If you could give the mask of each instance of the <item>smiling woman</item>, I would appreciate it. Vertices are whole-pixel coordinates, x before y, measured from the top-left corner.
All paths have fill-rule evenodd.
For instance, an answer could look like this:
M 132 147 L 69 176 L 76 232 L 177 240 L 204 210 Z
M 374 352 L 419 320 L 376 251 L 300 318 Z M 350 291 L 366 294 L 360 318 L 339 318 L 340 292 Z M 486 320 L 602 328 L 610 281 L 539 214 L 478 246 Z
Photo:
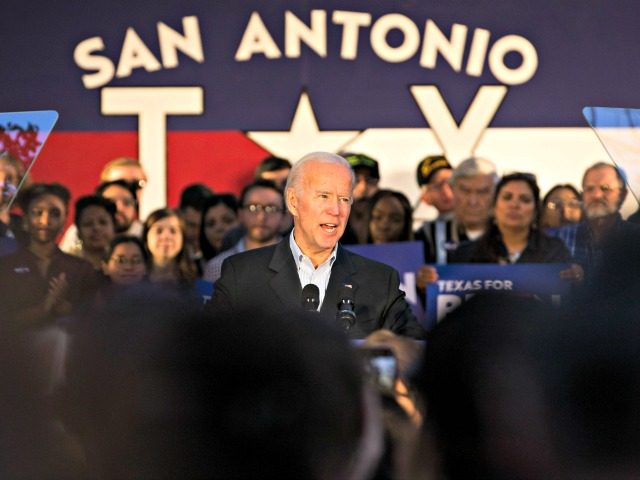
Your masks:
M 27 244 L 20 247 L 14 254 L 3 257 L 0 263 L 0 316 L 2 329 L 33 330 L 53 325 L 56 320 L 76 312 L 81 303 L 90 301 L 97 288 L 99 277 L 85 260 L 63 253 L 57 246 L 55 241 L 65 222 L 70 194 L 63 185 L 38 183 L 22 191 L 19 197 L 19 203 L 25 213 L 25 224 L 29 239 Z

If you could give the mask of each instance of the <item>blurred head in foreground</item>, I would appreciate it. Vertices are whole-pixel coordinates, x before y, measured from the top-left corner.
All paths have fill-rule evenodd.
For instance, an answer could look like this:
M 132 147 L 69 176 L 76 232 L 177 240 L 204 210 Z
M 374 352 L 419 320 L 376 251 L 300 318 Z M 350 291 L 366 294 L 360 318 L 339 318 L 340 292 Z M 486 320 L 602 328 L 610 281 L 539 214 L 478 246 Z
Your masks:
M 67 401 L 71 428 L 80 435 L 90 461 L 104 478 L 365 478 L 375 459 L 379 441 L 370 425 L 376 410 L 366 402 L 360 366 L 344 335 L 314 318 L 303 318 L 300 312 L 273 317 L 254 311 L 228 318 L 207 318 L 193 301 L 167 290 L 160 292 L 143 286 L 131 288 L 117 305 L 112 304 L 95 313 L 78 338 L 69 362 Z

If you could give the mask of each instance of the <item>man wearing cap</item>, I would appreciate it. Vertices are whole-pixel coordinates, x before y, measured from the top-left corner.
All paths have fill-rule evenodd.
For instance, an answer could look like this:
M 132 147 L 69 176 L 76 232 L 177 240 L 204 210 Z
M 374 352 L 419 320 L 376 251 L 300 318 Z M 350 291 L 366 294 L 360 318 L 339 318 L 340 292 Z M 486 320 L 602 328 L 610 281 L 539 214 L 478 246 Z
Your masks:
M 421 214 L 422 207 L 431 207 L 436 209 L 438 213 L 438 219 L 446 220 L 452 216 L 455 204 L 453 192 L 449 182 L 453 171 L 452 167 L 444 155 L 432 155 L 424 158 L 418 165 L 416 174 L 417 182 L 421 191 L 421 195 L 420 200 L 414 211 L 414 229 L 419 229 L 427 218 Z
M 378 186 L 380 178 L 378 162 L 369 156 L 359 153 L 346 153 L 342 155 L 349 163 L 355 175 L 356 181 L 353 191 L 353 202 L 347 230 L 342 240 L 345 244 L 366 242 L 366 232 L 365 217 L 367 209 L 368 201 L 378 190 Z
M 369 156 L 362 154 L 347 153 L 342 156 L 350 163 L 356 177 L 356 183 L 353 192 L 353 197 L 355 201 L 362 199 L 367 199 L 372 197 L 377 191 L 380 178 L 378 162 Z

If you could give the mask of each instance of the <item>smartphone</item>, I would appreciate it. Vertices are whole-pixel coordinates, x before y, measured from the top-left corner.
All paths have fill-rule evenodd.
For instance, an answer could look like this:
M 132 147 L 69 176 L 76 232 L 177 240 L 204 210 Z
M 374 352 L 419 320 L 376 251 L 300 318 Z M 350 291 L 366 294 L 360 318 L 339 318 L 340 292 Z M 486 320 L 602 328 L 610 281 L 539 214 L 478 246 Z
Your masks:
M 360 350 L 364 360 L 364 366 L 367 377 L 372 384 L 384 392 L 393 392 L 398 375 L 397 360 L 392 350 L 386 347 L 361 347 Z

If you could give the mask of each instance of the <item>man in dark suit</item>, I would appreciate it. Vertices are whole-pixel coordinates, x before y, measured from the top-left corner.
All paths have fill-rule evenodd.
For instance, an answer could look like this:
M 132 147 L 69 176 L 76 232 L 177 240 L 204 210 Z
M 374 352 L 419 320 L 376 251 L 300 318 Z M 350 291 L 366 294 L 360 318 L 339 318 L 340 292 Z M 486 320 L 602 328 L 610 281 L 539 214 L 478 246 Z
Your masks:
M 307 155 L 294 165 L 289 175 L 285 191 L 287 206 L 294 220 L 294 228 L 291 235 L 276 245 L 247 252 L 229 257 L 223 264 L 221 278 L 217 281 L 209 308 L 214 312 L 219 311 L 227 313 L 255 306 L 274 312 L 290 310 L 290 306 L 301 306 L 303 287 L 312 284 L 317 287 L 319 319 L 335 323 L 340 303 L 344 300 L 352 301 L 356 322 L 346 330 L 350 338 L 361 338 L 375 330 L 385 328 L 402 335 L 423 339 L 424 331 L 412 313 L 399 286 L 399 274 L 390 267 L 347 251 L 338 244 L 347 224 L 352 202 L 354 176 L 349 164 L 340 156 L 328 153 L 318 152 Z

